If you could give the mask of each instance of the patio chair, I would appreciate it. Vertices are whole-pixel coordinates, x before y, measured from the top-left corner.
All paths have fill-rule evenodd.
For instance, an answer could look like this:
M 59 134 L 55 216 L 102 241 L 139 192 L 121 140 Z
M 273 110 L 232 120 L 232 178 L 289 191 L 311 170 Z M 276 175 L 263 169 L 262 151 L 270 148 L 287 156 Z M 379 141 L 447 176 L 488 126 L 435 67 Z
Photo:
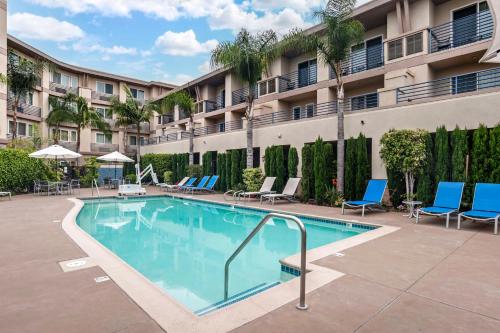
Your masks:
M 274 194 L 275 192 L 276 191 L 272 191 L 272 188 L 276 179 L 276 177 L 266 177 L 259 191 L 250 192 L 240 191 L 234 192 L 234 196 L 238 197 L 238 199 L 242 198 L 244 199 L 246 198 L 259 197 L 263 195 L 270 194 Z
M 191 192 L 193 195 L 196 191 L 197 193 L 206 192 L 214 192 L 214 190 L 213 189 L 219 177 L 218 175 L 213 175 L 215 176 L 212 176 L 206 185 L 200 187 L 199 185 L 196 187 L 192 187 L 187 190 L 187 192 Z
M 11 199 L 11 192 L 5 191 L 1 192 L 0 193 L 0 197 L 7 197 L 7 195 L 10 201 Z
M 261 198 L 260 202 L 262 203 L 262 199 L 266 199 L 274 205 L 276 199 L 285 199 L 289 201 L 289 202 L 294 201 L 295 201 L 295 194 L 299 185 L 301 178 L 289 178 L 282 193 L 281 194 L 277 193 L 273 193 L 262 195 Z
M 208 176 L 204 176 L 195 187 L 193 184 L 189 185 L 182 186 L 178 189 L 185 191 L 186 192 L 192 188 L 196 187 L 199 188 L 203 188 L 207 183 L 210 177 Z
M 419 223 L 419 215 L 421 214 L 435 216 L 439 217 L 446 216 L 446 228 L 449 228 L 449 220 L 451 214 L 458 213 L 460 206 L 464 185 L 464 182 L 439 182 L 433 205 L 428 207 L 424 207 L 417 209 L 416 214 L 416 223 Z
M 193 186 L 197 179 L 197 177 L 191 177 L 184 185 L 178 186 L 172 189 L 173 190 L 181 191 Z
M 165 189 L 167 191 L 175 189 L 186 184 L 190 178 L 188 177 L 184 177 L 183 179 L 176 184 L 171 184 L 161 183 L 157 185 L 160 186 L 161 189 Z
M 474 197 L 472 206 L 472 210 L 460 213 L 458 216 L 457 229 L 461 229 L 461 219 L 464 218 L 479 222 L 494 222 L 494 235 L 498 234 L 498 225 L 500 217 L 500 184 L 486 183 L 477 183 L 475 187 Z
M 80 193 L 81 186 L 80 181 L 79 179 L 71 179 L 70 184 L 72 194 L 76 188 L 77 190 L 78 188 L 78 193 Z
M 384 193 L 387 186 L 387 179 L 373 179 L 369 181 L 362 200 L 352 201 L 344 201 L 342 204 L 342 214 L 344 214 L 345 207 L 353 209 L 362 208 L 362 216 L 364 216 L 365 208 L 371 209 L 369 208 L 376 206 L 381 206 Z

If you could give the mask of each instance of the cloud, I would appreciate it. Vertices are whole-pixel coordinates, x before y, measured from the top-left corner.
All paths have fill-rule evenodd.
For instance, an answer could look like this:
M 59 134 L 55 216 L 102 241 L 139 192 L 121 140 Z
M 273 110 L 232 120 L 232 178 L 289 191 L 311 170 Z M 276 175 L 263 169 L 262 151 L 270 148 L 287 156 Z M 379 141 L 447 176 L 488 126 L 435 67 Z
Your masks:
M 248 2 L 248 7 L 252 7 L 256 10 L 264 11 L 282 9 L 289 8 L 301 13 L 308 13 L 315 9 L 325 5 L 327 1 L 325 0 L 252 0 Z
M 155 47 L 159 49 L 164 54 L 176 56 L 193 56 L 201 53 L 205 53 L 209 52 L 218 45 L 217 40 L 212 39 L 201 43 L 196 38 L 194 31 L 190 29 L 184 32 L 179 32 L 167 31 L 156 39 L 155 43 Z
M 198 69 L 201 74 L 205 74 L 211 71 L 211 66 L 209 61 L 207 60 L 203 62 L 203 63 L 198 66 Z
M 108 47 L 104 46 L 97 42 L 95 42 L 89 39 L 82 40 L 75 42 L 72 47 L 74 51 L 82 53 L 92 53 L 96 52 L 108 55 L 105 59 L 109 59 L 110 55 L 137 55 L 138 53 L 137 48 L 130 48 L 122 46 L 116 45 Z
M 60 42 L 64 42 L 82 38 L 85 34 L 81 28 L 73 24 L 66 21 L 60 21 L 52 17 L 37 16 L 29 13 L 22 12 L 9 15 L 7 19 L 9 33 L 11 33 L 23 39 L 39 40 Z

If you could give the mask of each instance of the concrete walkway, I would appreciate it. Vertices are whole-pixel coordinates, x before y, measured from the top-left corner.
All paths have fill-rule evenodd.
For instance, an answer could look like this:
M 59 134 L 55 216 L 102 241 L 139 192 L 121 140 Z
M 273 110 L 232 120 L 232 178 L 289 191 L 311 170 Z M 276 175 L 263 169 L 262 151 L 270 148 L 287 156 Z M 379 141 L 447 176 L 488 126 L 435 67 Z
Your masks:
M 343 272 L 347 275 L 307 295 L 308 311 L 298 311 L 292 302 L 235 330 L 239 332 L 478 332 L 500 332 L 500 236 L 492 236 L 492 226 L 467 224 L 465 230 L 456 231 L 454 222 L 447 231 L 442 220 L 424 219 L 422 224 L 416 225 L 399 213 L 373 213 L 362 219 L 358 213 L 349 213 L 345 218 L 396 226 L 402 228 L 391 234 L 347 250 L 344 257 L 330 256 L 314 263 Z M 58 262 L 87 256 L 65 234 L 59 222 L 72 206 L 66 197 L 38 197 L 23 195 L 0 203 L 0 332 L 161 332 L 159 326 L 112 281 L 97 283 L 93 279 L 106 274 L 98 266 L 63 274 Z M 294 212 L 336 217 L 341 217 L 339 209 L 298 204 L 277 204 L 274 208 Z M 208 195 L 204 199 L 224 201 L 221 195 Z M 149 188 L 148 193 L 156 192 L 154 188 Z M 82 190 L 82 197 L 89 194 Z

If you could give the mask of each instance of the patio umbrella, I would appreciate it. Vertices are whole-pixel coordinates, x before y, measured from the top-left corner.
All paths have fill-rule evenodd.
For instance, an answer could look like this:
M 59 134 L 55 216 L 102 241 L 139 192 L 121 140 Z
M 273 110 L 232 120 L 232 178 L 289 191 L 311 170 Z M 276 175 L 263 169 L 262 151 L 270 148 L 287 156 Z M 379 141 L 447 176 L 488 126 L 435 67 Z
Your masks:
M 48 147 L 40 150 L 33 153 L 29 154 L 29 157 L 43 159 L 54 159 L 56 162 L 56 170 L 57 168 L 57 161 L 60 160 L 74 159 L 82 156 L 81 154 L 77 153 L 58 145 L 52 145 Z
M 117 151 L 110 153 L 97 158 L 97 160 L 101 161 L 114 163 L 115 167 L 115 180 L 116 178 L 116 165 L 119 163 L 134 162 L 134 160 L 124 155 Z
M 484 54 L 480 62 L 500 62 L 500 2 L 495 0 L 488 0 L 488 5 L 490 9 L 494 24 L 493 25 L 494 29 L 493 34 L 493 39 L 488 51 Z

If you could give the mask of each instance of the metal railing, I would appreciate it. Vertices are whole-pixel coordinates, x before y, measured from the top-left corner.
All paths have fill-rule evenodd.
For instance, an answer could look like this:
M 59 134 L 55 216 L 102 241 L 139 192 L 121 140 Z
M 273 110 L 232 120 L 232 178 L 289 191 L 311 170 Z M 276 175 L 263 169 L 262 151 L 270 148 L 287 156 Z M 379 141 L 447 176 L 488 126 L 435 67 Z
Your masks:
M 91 96 L 93 100 L 107 101 L 107 102 L 111 101 L 112 98 L 117 96 L 113 94 L 110 94 L 94 91 L 93 90 Z
M 174 121 L 174 116 L 171 114 L 166 114 L 168 115 L 162 115 L 161 117 L 163 126 L 164 125 Z
M 306 310 L 308 307 L 305 302 L 306 272 L 306 262 L 307 240 L 307 236 L 305 227 L 301 220 L 295 216 L 276 213 L 270 213 L 265 216 L 240 245 L 227 260 L 225 264 L 224 277 L 224 300 L 228 300 L 229 276 L 229 267 L 231 263 L 260 230 L 271 218 L 276 218 L 288 220 L 296 223 L 301 233 L 301 249 L 300 254 L 301 258 L 300 271 L 300 280 L 299 303 L 295 308 L 302 310 Z
M 20 101 L 16 111 L 19 113 L 37 117 L 41 117 L 41 108 L 37 106 L 30 105 L 24 102 L 25 101 Z M 9 96 L 7 106 L 7 112 L 11 112 L 13 107 L 13 103 L 14 103 L 13 97 Z
M 150 131 L 150 123 L 143 123 L 140 125 L 141 133 L 149 133 Z M 137 131 L 137 125 L 133 124 L 134 125 L 128 125 L 127 128 L 128 130 L 133 131 Z
M 240 120 L 236 120 L 228 122 L 223 122 L 194 129 L 194 136 L 196 137 L 219 133 L 232 131 L 237 130 L 239 130 L 243 128 L 243 123 L 242 119 L 238 119 Z
M 492 36 L 494 26 L 492 16 L 490 11 L 483 11 L 476 14 L 469 15 L 459 19 L 445 23 L 429 29 L 429 53 L 432 53 L 465 45 L 479 41 L 491 38 Z
M 77 143 L 75 142 L 63 141 L 59 140 L 58 143 L 60 145 L 70 150 L 75 151 L 77 150 Z
M 297 71 L 289 73 L 279 76 L 279 92 L 283 92 L 292 90 L 308 86 L 317 83 L 317 66 L 316 65 L 309 67 L 309 69 L 302 72 Z
M 92 152 L 103 153 L 109 153 L 118 150 L 119 146 L 118 144 L 105 144 L 95 143 L 91 143 L 91 150 Z
M 244 87 L 244 88 L 239 89 L 232 92 L 232 105 L 237 105 L 246 102 L 249 95 L 249 91 L 250 91 L 248 87 Z M 258 97 L 257 96 L 257 87 L 253 87 L 252 89 L 254 93 L 254 96 Z
M 63 94 L 71 93 L 77 95 L 78 93 L 78 87 L 73 87 L 65 86 L 65 85 L 54 82 L 50 82 L 49 90 L 50 88 L 50 90 L 58 93 Z
M 225 93 L 220 92 L 215 98 L 216 108 L 216 110 L 225 108 Z
M 476 91 L 489 88 L 500 87 L 500 67 L 482 71 L 469 73 L 457 76 L 448 77 L 426 82 L 400 87 L 396 89 L 396 99 L 397 103 L 406 102 L 410 102 L 421 99 L 437 97 L 447 95 L 451 95 Z
M 382 44 L 376 46 L 365 48 L 355 51 L 351 52 L 350 56 L 342 64 L 342 74 L 345 76 L 372 69 L 382 67 L 384 64 L 384 48 Z M 330 67 L 330 79 L 334 79 L 335 77 L 333 70 Z
M 379 106 L 379 96 L 377 92 L 352 97 L 348 98 L 344 103 L 343 108 L 344 112 L 357 111 L 366 109 L 375 108 Z

